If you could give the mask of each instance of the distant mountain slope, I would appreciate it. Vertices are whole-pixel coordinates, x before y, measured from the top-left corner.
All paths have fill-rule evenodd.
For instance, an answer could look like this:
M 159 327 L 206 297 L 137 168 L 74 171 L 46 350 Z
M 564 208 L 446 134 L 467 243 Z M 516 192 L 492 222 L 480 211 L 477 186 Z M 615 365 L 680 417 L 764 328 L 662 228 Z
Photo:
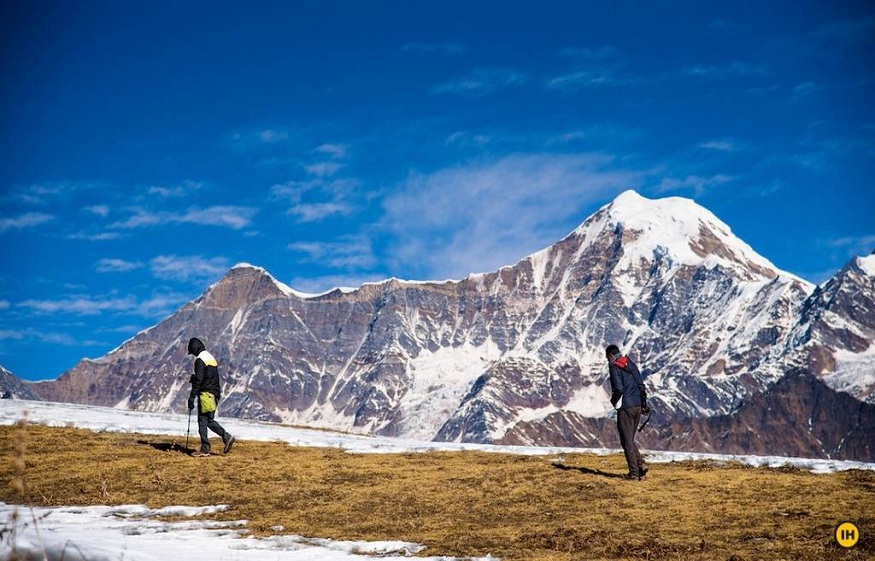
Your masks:
M 707 417 L 678 419 L 665 423 L 658 409 L 654 411 L 652 420 L 638 438 L 646 449 L 688 451 L 729 454 L 788 455 L 813 458 L 866 459 L 875 458 L 875 405 L 862 402 L 843 392 L 835 391 L 805 370 L 792 371 L 763 393 L 754 395 L 731 413 Z M 592 419 L 570 411 L 558 411 L 537 422 L 520 422 L 500 439 L 499 444 L 521 445 L 596 446 L 620 447 L 614 418 Z
M 730 228 L 701 206 L 682 198 L 651 200 L 629 191 L 598 211 L 565 239 L 506 268 L 448 282 L 408 282 L 395 279 L 315 296 L 299 294 L 256 267 L 239 264 L 195 301 L 100 359 L 85 360 L 57 380 L 32 386 L 43 398 L 156 411 L 184 408 L 191 362 L 184 349 L 189 337 L 200 336 L 220 362 L 226 386 L 221 414 L 388 435 L 477 442 L 514 441 L 542 444 L 571 441 L 594 445 L 613 437 L 603 428 L 610 419 L 603 348 L 610 343 L 618 344 L 643 366 L 654 405 L 660 413 L 653 426 L 669 431 L 736 414 L 773 390 L 788 372 L 803 369 L 858 400 L 873 400 L 871 307 L 875 297 L 872 257 L 856 260 L 820 288 L 779 270 L 731 233 Z M 803 454 L 811 428 L 800 424 L 789 433 L 779 426 L 763 426 Z M 794 384 L 799 392 L 813 391 Z
M 875 332 L 875 254 L 865 257 L 855 258 L 832 278 L 814 291 L 804 304 L 792 337 L 796 352 L 789 354 L 796 357 L 796 361 L 823 378 L 830 387 L 847 392 L 859 399 L 875 404 Z
M 29 400 L 38 399 L 38 397 L 29 384 L 20 379 L 0 365 L 0 398 L 7 399 L 25 399 Z

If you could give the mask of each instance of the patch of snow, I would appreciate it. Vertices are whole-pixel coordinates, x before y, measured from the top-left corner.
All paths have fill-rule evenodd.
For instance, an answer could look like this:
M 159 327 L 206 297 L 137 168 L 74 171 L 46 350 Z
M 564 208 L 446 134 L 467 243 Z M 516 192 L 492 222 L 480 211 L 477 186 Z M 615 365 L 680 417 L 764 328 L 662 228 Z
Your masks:
M 235 314 L 229 326 L 231 333 L 235 335 L 243 321 L 245 314 L 246 306 L 239 308 Z
M 563 409 L 578 413 L 585 417 L 594 418 L 606 417 L 612 415 L 614 410 L 610 403 L 610 396 L 603 385 L 589 384 L 577 391 L 575 393 L 569 402 Z
M 444 347 L 434 352 L 424 351 L 411 361 L 409 370 L 412 374 L 412 382 L 409 389 L 401 400 L 398 410 L 402 417 L 401 432 L 410 438 L 429 440 L 435 436 L 443 424 L 459 406 L 462 400 L 467 394 L 476 380 L 488 367 L 490 362 L 499 358 L 500 351 L 488 342 L 478 347 L 467 344 L 459 347 Z
M 340 448 L 352 453 L 395 453 L 474 450 L 531 456 L 565 453 L 589 453 L 601 455 L 618 454 L 621 450 L 601 448 L 536 447 L 421 441 L 410 439 L 366 436 L 292 427 L 271 423 L 234 419 L 222 419 L 223 426 L 240 440 L 283 442 L 296 446 Z M 60 427 L 75 427 L 99 432 L 132 433 L 151 435 L 186 435 L 187 413 L 158 413 L 119 410 L 111 408 L 86 405 L 32 401 L 0 400 L 0 425 L 11 426 L 24 417 L 32 424 Z M 875 471 L 875 463 L 768 456 L 726 455 L 657 451 L 648 451 L 646 455 L 653 463 L 691 460 L 735 461 L 754 466 L 794 466 L 821 472 L 859 469 Z
M 274 410 L 284 424 L 303 426 L 304 425 L 315 428 L 348 432 L 355 434 L 366 434 L 367 429 L 363 427 L 355 427 L 355 415 L 347 415 L 337 411 L 330 403 L 321 404 L 316 402 L 308 408 L 301 410 L 290 410 L 286 409 Z
M 871 254 L 871 255 L 863 257 L 857 257 L 857 263 L 860 269 L 870 276 L 875 276 L 875 253 Z
M 550 262 L 551 253 L 549 248 L 545 248 L 527 257 L 530 260 L 533 272 L 533 286 L 537 292 L 542 292 L 546 278 L 546 270 Z M 556 256 L 556 262 L 561 261 L 561 254 Z
M 497 423 L 497 428 L 490 433 L 490 437 L 494 439 L 500 439 L 511 429 L 519 423 L 540 421 L 553 414 L 563 411 L 575 412 L 590 418 L 601 418 L 610 416 L 614 414 L 614 410 L 610 405 L 610 397 L 602 386 L 595 384 L 591 384 L 583 387 L 574 394 L 567 404 L 561 407 L 552 404 L 542 408 L 534 409 L 521 409 L 514 418 L 508 421 Z
M 151 561 L 171 559 L 218 559 L 232 561 L 259 561 L 265 559 L 280 561 L 365 561 L 369 560 L 396 561 L 407 560 L 426 549 L 422 545 L 400 541 L 340 541 L 291 535 L 260 538 L 248 536 L 247 521 L 219 521 L 197 520 L 200 515 L 225 511 L 225 505 L 198 507 L 171 506 L 160 509 L 151 509 L 143 505 L 31 508 L 0 503 L 0 525 L 10 533 L 0 543 L 0 558 L 78 561 Z M 190 518 L 172 522 L 160 519 L 161 515 Z M 422 557 L 434 561 L 453 561 L 454 558 Z
M 872 401 L 875 384 L 875 344 L 872 344 L 865 352 L 857 354 L 846 350 L 835 350 L 836 366 L 834 371 L 822 377 L 823 381 L 834 390 L 847 393 L 862 401 Z
M 698 239 L 702 225 L 715 234 L 737 258 L 746 260 L 766 269 L 778 271 L 775 266 L 734 235 L 729 227 L 708 210 L 689 199 L 678 197 L 670 197 L 654 200 L 648 199 L 629 189 L 618 196 L 609 206 L 609 224 L 622 224 L 624 228 L 642 232 L 642 236 L 624 249 L 630 261 L 635 264 L 641 259 L 650 260 L 660 247 L 670 249 L 671 255 L 679 264 L 698 265 L 707 263 L 711 267 L 726 261 L 723 257 L 715 256 L 701 257 L 692 250 L 689 242 Z

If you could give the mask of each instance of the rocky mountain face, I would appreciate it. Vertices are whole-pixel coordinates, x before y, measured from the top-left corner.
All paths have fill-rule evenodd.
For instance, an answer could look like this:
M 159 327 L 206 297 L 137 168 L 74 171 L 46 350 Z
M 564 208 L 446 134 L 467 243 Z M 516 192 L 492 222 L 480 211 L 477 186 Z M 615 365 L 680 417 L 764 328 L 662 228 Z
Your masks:
M 831 387 L 848 393 L 860 400 L 875 404 L 875 296 L 875 253 L 865 258 L 855 258 L 829 281 L 817 288 L 805 302 L 801 311 L 800 318 L 792 336 L 792 350 L 787 357 L 820 377 Z
M 855 459 L 869 461 L 875 458 L 875 441 L 872 436 L 875 425 L 875 405 L 859 401 L 847 393 L 834 390 L 805 369 L 793 369 L 765 392 L 754 394 L 735 411 L 713 416 L 670 420 L 654 418 L 638 436 L 639 444 L 646 449 L 805 457 Z M 520 422 L 499 441 L 503 444 L 545 444 L 565 446 L 606 447 L 620 448 L 614 418 L 589 418 L 576 413 L 557 412 L 538 422 Z
M 616 445 L 603 347 L 616 343 L 642 367 L 656 414 L 645 437 L 647 446 L 738 452 L 765 452 L 875 460 L 871 445 L 858 442 L 856 427 L 872 425 L 875 379 L 875 256 L 856 259 L 820 288 L 782 272 L 733 235 L 728 226 L 692 201 L 676 198 L 648 200 L 630 190 L 597 212 L 566 238 L 510 267 L 449 282 L 408 282 L 395 279 L 319 295 L 300 295 L 257 267 L 239 264 L 195 301 L 100 359 L 85 360 L 56 380 L 32 385 L 41 398 L 155 411 L 184 410 L 192 358 L 184 356 L 188 338 L 199 336 L 219 361 L 225 388 L 219 414 L 223 415 L 425 439 L 553 445 Z M 824 403 L 847 408 L 855 413 L 825 415 Z
M 34 400 L 39 398 L 30 386 L 30 385 L 20 379 L 0 365 L 0 398 L 5 399 L 17 399 Z

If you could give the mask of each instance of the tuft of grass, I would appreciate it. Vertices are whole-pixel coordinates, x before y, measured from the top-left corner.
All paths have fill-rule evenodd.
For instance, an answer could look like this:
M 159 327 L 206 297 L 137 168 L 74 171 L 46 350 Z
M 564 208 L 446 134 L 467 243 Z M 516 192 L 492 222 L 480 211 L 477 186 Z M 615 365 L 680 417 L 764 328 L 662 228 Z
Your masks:
M 26 465 L 25 461 L 27 446 L 27 433 L 28 423 L 26 415 L 16 423 L 16 427 L 12 434 L 12 452 L 11 456 L 12 464 L 12 472 L 10 480 L 10 486 L 14 497 L 19 504 L 29 504 L 29 496 L 26 479 Z
M 11 500 L 5 502 L 24 506 L 30 513 L 29 519 L 25 519 L 18 507 L 13 508 L 8 518 L 0 523 L 0 543 L 7 542 L 11 544 L 15 543 L 17 533 L 31 524 L 38 529 L 39 520 L 35 516 L 32 510 L 28 484 L 26 477 L 26 464 L 28 433 L 28 423 L 26 413 L 23 418 L 19 420 L 11 431 L 10 472 L 8 489 L 4 489 L 5 493 L 10 495 Z M 24 559 L 14 548 L 10 548 L 8 561 L 19 561 Z
M 855 471 L 816 475 L 801 470 L 753 468 L 730 463 L 692 462 L 653 465 L 645 481 L 629 482 L 615 477 L 626 471 L 623 456 L 566 455 L 566 467 L 552 466 L 548 457 L 519 456 L 472 451 L 358 455 L 327 448 L 301 448 L 273 442 L 239 441 L 230 455 L 195 458 L 179 452 L 183 446 L 172 437 L 98 433 L 74 429 L 31 426 L 28 431 L 27 481 L 32 503 L 45 506 L 142 503 L 149 506 L 227 504 L 232 507 L 214 518 L 249 520 L 249 530 L 260 536 L 283 533 L 348 540 L 404 540 L 427 545 L 422 555 L 483 556 L 490 554 L 509 561 L 648 560 L 863 560 L 875 556 L 875 472 Z M 835 543 L 832 532 L 843 521 L 853 521 L 861 530 L 861 540 L 854 549 L 844 550 Z M 15 456 L 15 428 L 0 426 L 0 452 Z M 16 478 L 14 463 L 0 464 L 0 479 Z M 13 503 L 21 499 L 10 487 L 3 490 L 0 500 Z

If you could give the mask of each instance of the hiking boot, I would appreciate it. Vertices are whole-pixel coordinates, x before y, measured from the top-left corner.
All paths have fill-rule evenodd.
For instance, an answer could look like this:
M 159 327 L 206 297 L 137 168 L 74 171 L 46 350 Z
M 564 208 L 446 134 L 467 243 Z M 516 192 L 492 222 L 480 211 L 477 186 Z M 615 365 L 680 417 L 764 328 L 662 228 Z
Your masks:
M 632 480 L 636 481 L 641 480 L 639 476 L 632 473 L 628 473 L 620 477 L 625 480 Z
M 233 445 L 236 441 L 235 437 L 231 436 L 225 444 L 223 450 L 223 454 L 227 454 L 230 452 Z
M 649 471 L 649 470 L 645 465 L 641 465 L 640 467 L 639 465 L 639 479 L 643 479 Z

